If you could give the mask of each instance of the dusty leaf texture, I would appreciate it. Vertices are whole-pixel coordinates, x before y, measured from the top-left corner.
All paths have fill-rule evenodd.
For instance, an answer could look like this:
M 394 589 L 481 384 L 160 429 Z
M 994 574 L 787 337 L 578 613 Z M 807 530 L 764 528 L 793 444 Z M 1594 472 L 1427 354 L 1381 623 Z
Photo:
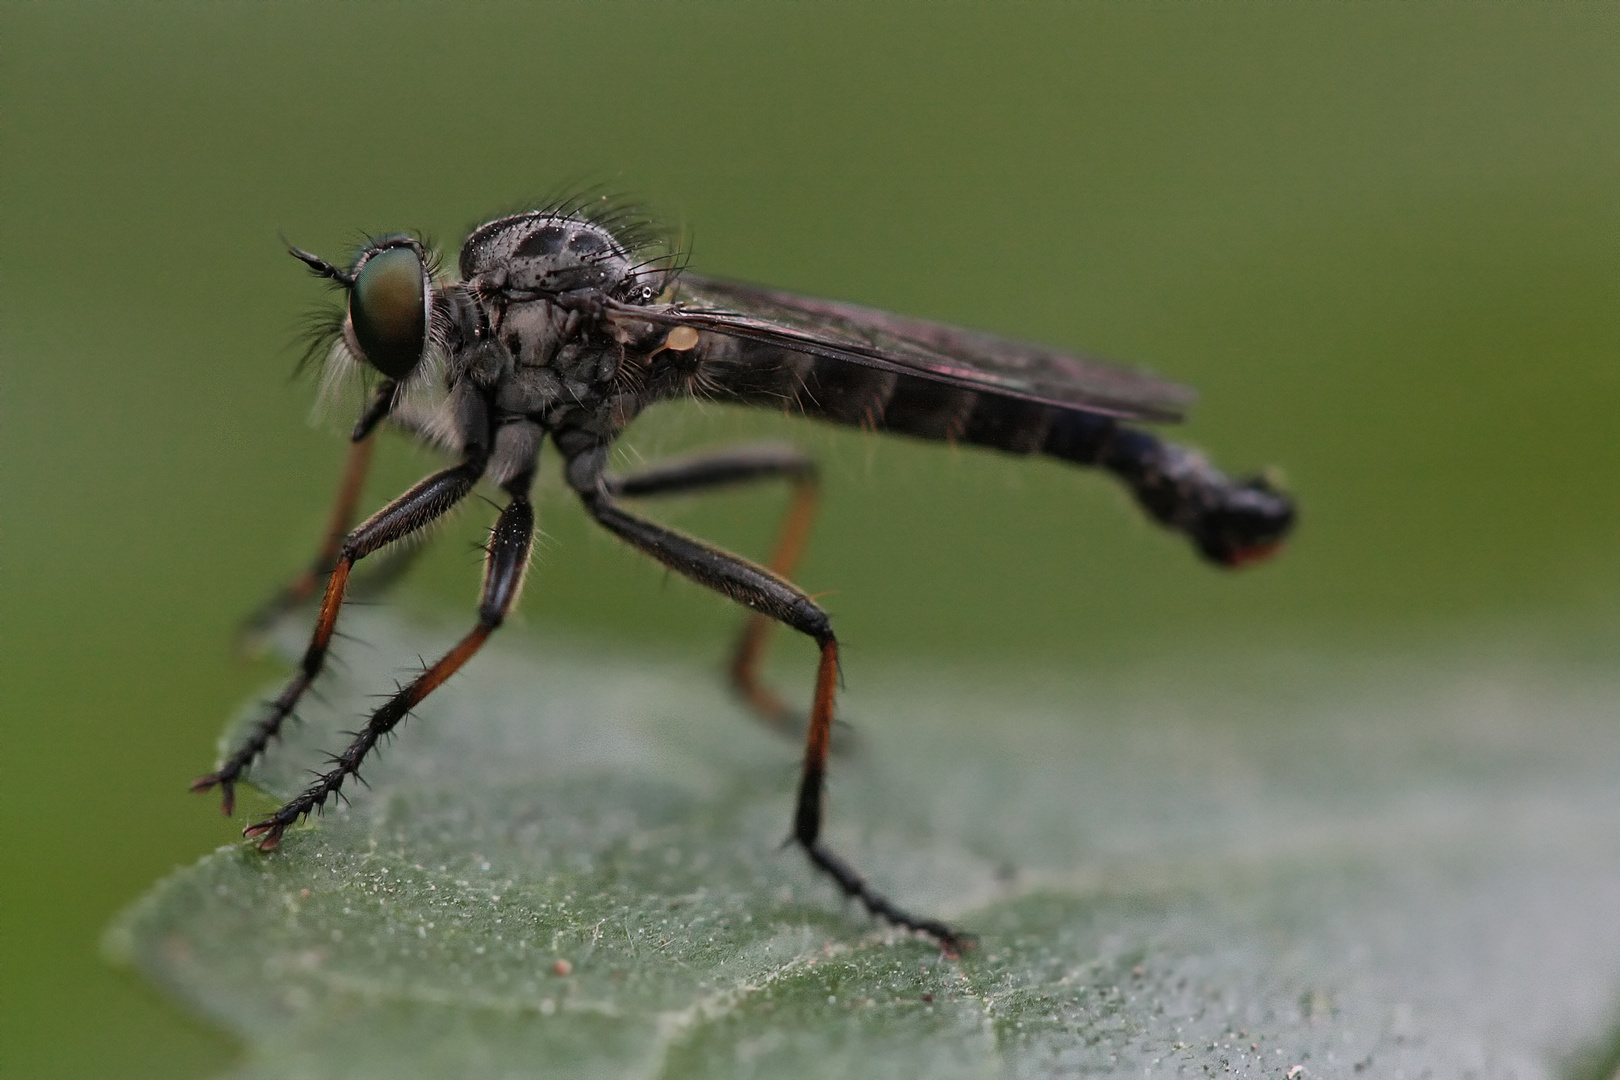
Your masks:
M 981 944 L 961 959 L 871 922 L 780 845 L 788 828 L 797 749 L 750 723 L 714 680 L 685 662 L 595 650 L 512 631 L 417 713 L 341 808 L 290 834 L 274 855 L 228 846 L 161 882 L 108 932 L 108 952 L 244 1042 L 243 1058 L 220 1066 L 231 1077 L 906 1077 L 1191 1076 L 1604 1078 L 1615 1071 L 1620 942 L 1620 686 L 1608 673 L 1472 658 L 1325 663 L 1305 657 L 1180 664 L 1083 683 L 1069 676 L 849 668 L 845 705 L 859 732 L 855 751 L 833 765 L 831 839 L 896 899 L 975 931 Z M 290 793 L 408 658 L 441 650 L 452 634 L 368 609 L 345 615 L 345 665 L 323 685 L 327 698 L 259 771 L 258 782 L 276 798 Z M 807 677 L 788 645 L 780 671 L 793 693 Z

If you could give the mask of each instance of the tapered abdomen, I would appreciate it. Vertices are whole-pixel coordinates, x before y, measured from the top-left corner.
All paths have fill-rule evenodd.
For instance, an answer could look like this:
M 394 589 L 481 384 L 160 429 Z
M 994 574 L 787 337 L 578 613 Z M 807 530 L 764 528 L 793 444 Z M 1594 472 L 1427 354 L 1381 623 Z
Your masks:
M 1291 499 L 1261 476 L 1234 482 L 1208 463 L 1202 455 L 1098 413 L 1039 404 L 983 391 L 966 390 L 923 379 L 733 339 L 720 345 L 702 362 L 698 380 L 712 399 L 773 408 L 870 430 L 985 447 L 1019 455 L 1042 454 L 1080 465 L 1102 467 L 1122 480 L 1153 519 L 1188 536 L 1201 553 L 1220 565 L 1237 566 L 1272 553 L 1292 527 L 1296 513 Z

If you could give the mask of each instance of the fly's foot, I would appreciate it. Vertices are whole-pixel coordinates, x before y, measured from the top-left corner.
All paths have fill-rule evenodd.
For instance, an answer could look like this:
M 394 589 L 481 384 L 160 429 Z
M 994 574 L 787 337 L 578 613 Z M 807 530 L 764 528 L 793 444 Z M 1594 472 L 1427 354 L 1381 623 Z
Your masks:
M 286 829 L 308 814 L 324 801 L 324 797 L 317 800 L 307 792 L 282 807 L 268 817 L 245 827 L 242 834 L 246 839 L 258 841 L 256 845 L 261 852 L 270 852 L 278 847 Z
M 268 817 L 244 828 L 243 836 L 256 841 L 260 851 L 268 852 L 277 848 L 286 829 L 323 806 L 330 797 L 343 798 L 340 789 L 348 775 L 359 776 L 353 765 L 337 757 L 337 768 L 321 776 L 308 788 Z M 364 745 L 369 750 L 369 739 Z
M 234 789 L 236 778 L 234 774 L 228 776 L 222 773 L 216 773 L 198 778 L 191 782 L 190 789 L 193 793 L 205 793 L 217 786 L 220 787 L 222 796 L 221 811 L 224 816 L 232 816 L 235 806 L 235 793 Z
M 190 790 L 196 793 L 206 792 L 217 786 L 222 790 L 222 813 L 228 817 L 235 811 L 235 784 L 265 750 L 271 741 L 280 737 L 281 728 L 286 719 L 293 716 L 293 708 L 313 678 L 305 673 L 295 678 L 277 699 L 269 704 L 269 713 L 255 724 L 238 747 L 214 773 L 198 778 L 191 783 Z
M 269 852 L 278 847 L 286 826 L 279 819 L 279 814 L 243 828 L 244 838 L 257 841 L 257 847 L 262 852 Z
M 944 937 L 936 937 L 935 941 L 939 946 L 943 955 L 950 959 L 960 959 L 963 954 L 977 947 L 978 943 L 977 937 L 973 935 L 959 932 L 953 932 Z
M 812 864 L 832 877 L 846 895 L 858 900 L 869 913 L 898 927 L 925 935 L 933 939 L 947 956 L 954 958 L 976 945 L 977 938 L 954 930 L 941 921 L 917 917 L 898 907 L 876 891 L 850 866 L 819 843 L 801 844 Z

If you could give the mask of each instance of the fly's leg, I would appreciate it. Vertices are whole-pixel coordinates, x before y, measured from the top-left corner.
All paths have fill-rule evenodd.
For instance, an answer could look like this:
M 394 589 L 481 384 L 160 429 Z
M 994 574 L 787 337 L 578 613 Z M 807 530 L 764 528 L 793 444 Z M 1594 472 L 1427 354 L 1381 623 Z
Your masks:
M 222 810 L 228 815 L 234 810 L 234 784 L 272 740 L 323 667 L 354 563 L 387 544 L 416 532 L 444 514 L 470 492 L 484 470 L 485 460 L 482 452 L 466 462 L 431 475 L 373 515 L 348 535 L 340 547 L 329 577 L 312 637 L 296 673 L 266 713 L 217 771 L 194 781 L 191 790 L 199 792 L 219 786 L 223 792 Z
M 238 636 L 238 647 L 244 649 L 255 644 L 260 637 L 284 615 L 295 609 L 312 595 L 321 581 L 333 571 L 343 539 L 353 524 L 356 506 L 367 475 L 375 444 L 370 438 L 350 445 L 337 494 L 323 541 L 309 567 L 281 589 L 243 621 Z
M 838 647 L 827 614 L 799 588 L 770 570 L 691 537 L 630 514 L 614 503 L 605 489 L 580 491 L 582 500 L 593 517 L 615 535 L 679 573 L 813 639 L 820 649 L 815 692 L 807 729 L 805 756 L 792 837 L 815 866 L 832 877 L 846 895 L 858 900 L 868 912 L 895 925 L 931 936 L 947 951 L 958 951 L 970 941 L 940 921 L 916 917 L 890 902 L 820 841 L 824 780 L 834 714 L 834 701 L 838 678 Z
M 390 380 L 379 387 L 351 433 L 351 443 L 323 541 L 311 565 L 244 620 L 238 635 L 239 648 L 253 642 L 281 617 L 296 608 L 314 593 L 319 584 L 334 569 L 342 542 L 353 524 L 358 503 L 369 469 L 375 445 L 372 435 L 376 427 L 394 407 L 398 384 Z
M 358 776 L 359 766 L 378 740 L 394 728 L 411 710 L 466 663 L 502 623 L 520 591 L 531 551 L 535 519 L 527 494 L 532 473 L 506 486 L 511 498 L 499 516 L 487 548 L 486 572 L 477 624 L 455 646 L 382 705 L 344 751 L 331 760 L 332 768 L 272 815 L 245 828 L 244 835 L 257 840 L 260 850 L 274 850 L 287 828 L 337 794 L 349 776 Z
M 761 445 L 664 462 L 625 477 L 607 477 L 608 490 L 615 495 L 637 497 L 694 492 L 740 483 L 779 478 L 791 481 L 794 494 L 768 565 L 771 571 L 784 578 L 791 576 L 802 555 L 815 515 L 819 494 L 819 477 L 814 461 L 791 446 Z M 804 730 L 804 719 L 758 677 L 775 619 L 757 611 L 746 618 L 727 669 L 733 690 L 768 727 L 793 736 Z
M 766 723 L 784 732 L 791 732 L 803 722 L 801 716 L 787 706 L 773 689 L 760 680 L 759 673 L 776 621 L 756 611 L 747 617 L 734 649 L 728 671 L 734 689 Z M 772 571 L 785 578 L 791 577 L 802 556 L 819 502 L 819 479 L 813 467 L 806 473 L 794 478 L 792 501 L 780 528 L 776 544 L 768 564 Z

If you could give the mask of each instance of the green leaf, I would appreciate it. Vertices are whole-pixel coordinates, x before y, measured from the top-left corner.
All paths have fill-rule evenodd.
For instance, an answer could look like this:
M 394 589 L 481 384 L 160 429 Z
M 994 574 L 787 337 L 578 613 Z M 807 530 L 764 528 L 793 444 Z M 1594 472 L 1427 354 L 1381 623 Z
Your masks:
M 666 1077 L 1186 1075 L 1287 1076 L 1605 1076 L 1614 1069 L 1620 960 L 1620 687 L 1608 673 L 1490 660 L 1207 661 L 1083 682 L 1053 674 L 866 670 L 851 652 L 846 712 L 859 720 L 859 751 L 833 764 L 831 842 L 901 904 L 955 921 L 981 938 L 961 959 L 868 920 L 786 849 L 797 750 L 754 725 L 691 665 L 508 633 L 416 713 L 342 808 L 290 833 L 276 854 L 229 846 L 160 883 L 109 931 L 108 951 L 247 1043 L 235 1077 Z M 434 655 L 453 636 L 358 610 L 345 616 L 346 663 L 322 685 L 329 700 L 263 764 L 257 779 L 276 799 L 291 794 L 407 658 Z

